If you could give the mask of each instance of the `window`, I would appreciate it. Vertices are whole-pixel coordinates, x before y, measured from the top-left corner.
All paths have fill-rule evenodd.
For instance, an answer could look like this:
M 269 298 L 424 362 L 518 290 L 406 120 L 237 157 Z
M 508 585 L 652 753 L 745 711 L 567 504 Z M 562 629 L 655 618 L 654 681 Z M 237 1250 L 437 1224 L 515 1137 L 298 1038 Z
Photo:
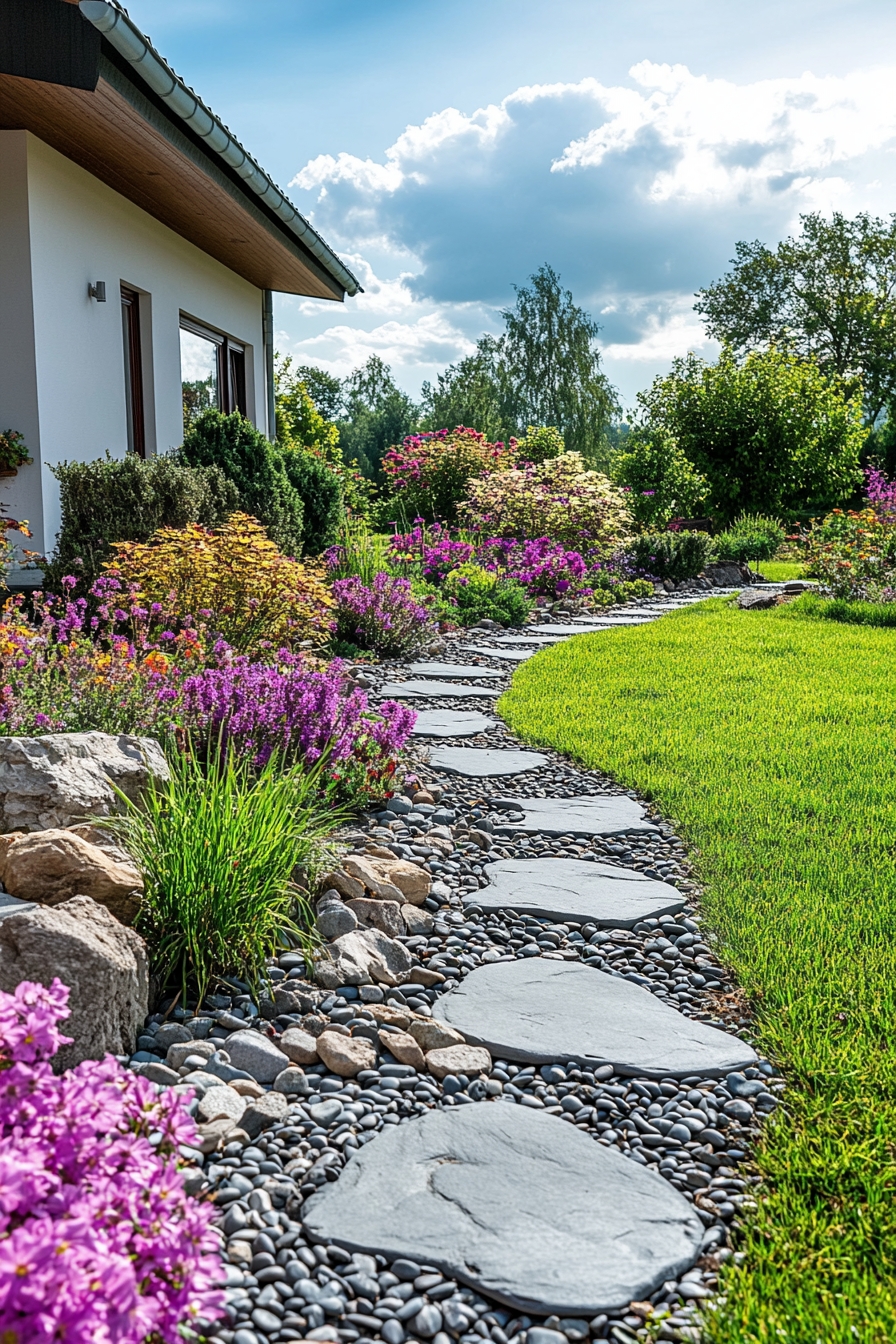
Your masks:
M 245 346 L 182 316 L 180 330 L 184 427 L 185 433 L 198 415 L 211 407 L 227 413 L 237 410 L 247 415 Z
M 140 325 L 140 299 L 138 293 L 122 285 L 121 290 L 126 410 L 128 450 L 142 457 L 146 457 L 146 439 L 143 388 L 143 374 Z

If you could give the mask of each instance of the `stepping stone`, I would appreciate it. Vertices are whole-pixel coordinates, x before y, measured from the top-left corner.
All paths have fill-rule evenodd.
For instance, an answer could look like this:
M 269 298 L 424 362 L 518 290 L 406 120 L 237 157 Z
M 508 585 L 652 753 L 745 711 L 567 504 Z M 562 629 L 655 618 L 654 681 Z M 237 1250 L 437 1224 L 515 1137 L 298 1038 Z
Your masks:
M 567 637 L 570 632 L 568 627 L 563 627 L 565 635 L 515 634 L 496 638 L 496 643 L 503 646 L 508 646 L 524 644 L 533 645 L 548 645 L 556 643 L 561 639 Z
M 513 859 L 487 864 L 484 869 L 490 885 L 465 896 L 465 903 L 490 911 L 509 908 L 522 913 L 560 920 L 571 919 L 583 924 L 590 922 L 609 928 L 631 928 L 640 920 L 678 912 L 686 905 L 683 896 L 671 885 L 646 877 L 634 870 L 572 859 Z
M 476 735 L 488 731 L 496 726 L 496 721 L 478 712 L 465 712 L 435 709 L 418 711 L 413 734 L 424 737 L 464 737 Z
M 648 1297 L 666 1278 L 675 1278 L 696 1262 L 705 1230 L 694 1209 L 670 1183 L 553 1116 L 505 1102 L 431 1111 L 426 1116 L 387 1129 L 352 1156 L 338 1180 L 304 1202 L 301 1219 L 314 1237 L 351 1249 L 428 1264 L 515 1309 L 534 1313 L 590 1316 Z
M 537 649 L 486 648 L 485 646 L 474 646 L 469 652 L 493 658 L 522 662 L 533 656 Z
M 624 978 L 578 963 L 534 957 L 480 966 L 470 972 L 464 980 L 437 1000 L 437 1018 L 460 1031 L 471 1044 L 486 1045 L 496 1057 L 540 1065 L 574 1058 L 590 1066 L 610 1064 L 621 1074 L 654 1077 L 720 1076 L 756 1064 L 755 1052 L 737 1037 L 687 1017 L 663 1003 L 657 996 Z
M 571 834 L 582 836 L 610 835 L 632 831 L 655 832 L 658 828 L 646 819 L 642 806 L 623 794 L 601 797 L 583 796 L 561 799 L 547 798 L 501 799 L 502 810 L 508 810 L 511 802 L 515 803 L 519 811 L 524 813 L 524 820 L 519 823 L 509 821 L 503 824 L 521 833 L 542 834 L 553 836 Z
M 555 635 L 561 638 L 568 637 L 580 633 L 575 627 L 569 624 L 549 623 L 532 626 L 533 631 L 539 634 Z
M 380 698 L 429 698 L 462 697 L 494 698 L 500 693 L 494 687 L 478 687 L 454 684 L 449 682 L 418 680 L 410 680 L 405 682 L 391 682 L 383 686 L 378 693 Z
M 596 625 L 606 627 L 624 625 L 633 625 L 649 623 L 656 620 L 659 616 L 637 615 L 611 616 L 577 617 L 573 618 L 575 625 Z
M 433 749 L 430 753 L 430 766 L 448 773 L 475 778 L 484 778 L 516 775 L 548 764 L 548 758 L 538 753 L 516 750 L 505 750 L 447 747 Z
M 475 665 L 464 665 L 436 662 L 419 662 L 409 665 L 408 672 L 429 678 L 448 677 L 468 678 L 481 677 L 497 677 L 503 675 L 500 670 L 492 669 Z

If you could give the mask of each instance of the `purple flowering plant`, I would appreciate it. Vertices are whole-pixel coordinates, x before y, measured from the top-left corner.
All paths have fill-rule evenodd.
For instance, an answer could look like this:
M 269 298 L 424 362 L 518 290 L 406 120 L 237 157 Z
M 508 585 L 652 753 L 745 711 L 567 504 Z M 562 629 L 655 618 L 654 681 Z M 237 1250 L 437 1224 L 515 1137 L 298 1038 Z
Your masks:
M 415 599 L 410 580 L 381 572 L 375 576 L 369 587 L 355 577 L 337 580 L 332 585 L 337 626 L 337 638 L 385 657 L 398 657 L 415 649 L 431 637 L 435 627 L 428 608 Z
M 183 1098 L 170 1091 L 159 1094 L 152 1083 L 123 1069 L 113 1058 L 85 1062 L 57 1076 L 48 1061 L 68 1039 L 58 1029 L 68 1014 L 69 989 L 56 978 L 50 987 L 23 981 L 13 994 L 0 993 L 0 1338 L 7 1344 L 170 1344 L 223 1314 L 224 1295 L 217 1285 L 224 1277 L 212 1225 L 214 1207 L 187 1194 L 177 1157 L 179 1145 L 196 1145 L 196 1131 Z

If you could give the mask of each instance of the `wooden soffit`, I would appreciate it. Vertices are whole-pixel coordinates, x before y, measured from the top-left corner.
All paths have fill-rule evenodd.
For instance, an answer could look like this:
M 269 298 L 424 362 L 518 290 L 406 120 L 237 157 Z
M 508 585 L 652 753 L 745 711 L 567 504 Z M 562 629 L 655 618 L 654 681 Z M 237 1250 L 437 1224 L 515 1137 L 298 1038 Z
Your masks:
M 256 287 L 324 299 L 342 300 L 345 292 L 298 240 L 294 239 L 217 164 L 129 81 L 126 75 L 103 56 L 97 88 L 93 92 L 0 73 L 0 129 L 26 129 Z

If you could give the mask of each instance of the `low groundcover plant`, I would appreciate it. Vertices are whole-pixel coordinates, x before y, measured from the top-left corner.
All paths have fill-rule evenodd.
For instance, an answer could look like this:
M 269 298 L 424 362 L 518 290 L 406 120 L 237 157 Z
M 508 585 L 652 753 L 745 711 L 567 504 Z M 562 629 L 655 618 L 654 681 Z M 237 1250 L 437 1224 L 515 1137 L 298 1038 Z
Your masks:
M 67 1040 L 57 1025 L 68 1016 L 69 989 L 56 978 L 50 987 L 23 981 L 12 995 L 0 992 L 0 1339 L 9 1344 L 141 1344 L 150 1339 L 172 1344 L 185 1338 L 185 1329 L 221 1316 L 225 1298 L 215 1284 L 223 1279 L 212 1222 L 215 1207 L 187 1195 L 177 1161 L 178 1146 L 196 1144 L 195 1128 L 183 1098 L 121 1068 L 112 1058 L 85 1062 L 57 1077 L 48 1061 Z

